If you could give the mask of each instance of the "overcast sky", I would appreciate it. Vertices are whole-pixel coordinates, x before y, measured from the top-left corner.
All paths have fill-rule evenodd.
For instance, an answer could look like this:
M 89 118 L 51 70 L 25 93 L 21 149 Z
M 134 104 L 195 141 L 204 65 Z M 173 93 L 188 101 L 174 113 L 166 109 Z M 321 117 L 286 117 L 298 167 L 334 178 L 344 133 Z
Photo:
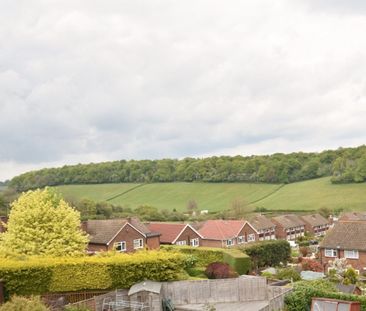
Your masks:
M 215 0 L 145 0 L 82 0 L 0 0 L 0 180 L 4 180 L 22 172 L 38 168 L 109 160 L 175 158 L 191 156 L 268 154 L 276 152 L 309 151 L 360 145 L 366 143 L 366 0 L 244 0 L 219 1 Z

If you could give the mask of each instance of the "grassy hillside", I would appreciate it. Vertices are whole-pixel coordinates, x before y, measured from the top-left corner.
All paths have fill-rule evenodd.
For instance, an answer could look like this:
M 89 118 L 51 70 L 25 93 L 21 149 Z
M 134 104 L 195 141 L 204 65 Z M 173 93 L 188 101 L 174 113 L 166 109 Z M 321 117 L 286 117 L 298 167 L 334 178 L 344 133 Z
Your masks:
M 228 208 L 233 200 L 239 199 L 248 202 L 252 202 L 271 194 L 278 189 L 282 185 L 264 184 L 247 184 L 219 183 L 215 184 L 209 183 L 155 183 L 151 184 L 113 184 L 95 185 L 61 186 L 57 187 L 61 193 L 70 198 L 89 198 L 95 200 L 107 200 L 115 204 L 132 207 L 133 208 L 146 204 L 162 209 L 185 211 L 187 202 L 192 199 L 196 201 L 199 209 L 206 209 L 210 211 L 217 211 Z
M 352 210 L 366 210 L 366 183 L 338 185 L 331 184 L 330 178 L 321 178 L 312 180 L 285 185 L 238 183 L 165 183 L 143 184 L 117 184 L 62 186 L 56 187 L 66 196 L 78 199 L 89 198 L 97 201 L 108 200 L 113 203 L 134 208 L 144 203 L 162 209 L 185 211 L 188 200 L 193 199 L 197 202 L 199 210 L 206 209 L 210 211 L 218 211 L 228 208 L 234 200 L 239 199 L 253 204 L 248 209 L 252 210 L 256 207 L 262 207 L 272 210 L 282 210 L 286 209 L 297 210 L 312 210 L 327 207 L 332 209 L 341 208 Z

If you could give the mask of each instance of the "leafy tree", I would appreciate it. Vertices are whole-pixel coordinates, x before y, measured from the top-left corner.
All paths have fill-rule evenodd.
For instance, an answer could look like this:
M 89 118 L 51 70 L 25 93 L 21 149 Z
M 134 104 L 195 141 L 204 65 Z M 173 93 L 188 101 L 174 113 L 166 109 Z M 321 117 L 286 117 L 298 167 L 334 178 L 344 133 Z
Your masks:
M 197 210 L 198 206 L 197 207 L 197 202 L 193 199 L 192 199 L 188 201 L 187 205 L 187 209 L 190 214 L 194 214 Z
M 59 197 L 55 192 L 48 188 L 42 190 L 29 191 L 21 195 L 18 200 L 12 203 L 12 208 L 10 213 L 6 232 L 2 234 L 2 240 L 0 246 L 2 252 L 11 255 L 50 255 L 55 256 L 80 254 L 85 250 L 87 242 L 87 238 L 82 232 L 80 228 L 80 214 Z

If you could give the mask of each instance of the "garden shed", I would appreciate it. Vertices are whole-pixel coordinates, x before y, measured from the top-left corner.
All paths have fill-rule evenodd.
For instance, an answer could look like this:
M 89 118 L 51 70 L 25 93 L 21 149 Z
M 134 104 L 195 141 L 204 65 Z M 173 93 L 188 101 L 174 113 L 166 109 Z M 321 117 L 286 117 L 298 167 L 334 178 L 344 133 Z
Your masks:
M 142 303 L 150 307 L 150 311 L 162 311 L 162 297 L 161 295 L 162 283 L 148 280 L 138 283 L 133 285 L 130 289 L 128 293 L 129 299 L 130 297 L 130 302 L 135 303 L 133 302 Z

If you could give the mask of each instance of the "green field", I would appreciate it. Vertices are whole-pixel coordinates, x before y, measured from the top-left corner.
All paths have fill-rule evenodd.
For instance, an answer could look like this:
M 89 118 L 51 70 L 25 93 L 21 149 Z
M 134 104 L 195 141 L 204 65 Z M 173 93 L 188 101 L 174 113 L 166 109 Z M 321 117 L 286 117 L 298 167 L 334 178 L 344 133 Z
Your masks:
M 252 210 L 256 207 L 261 207 L 271 210 L 313 210 L 325 207 L 332 209 L 341 208 L 349 210 L 366 210 L 366 183 L 358 184 L 332 185 L 328 177 L 285 185 L 236 183 L 164 183 L 142 184 L 113 184 L 91 185 L 72 185 L 56 187 L 67 198 L 79 199 L 87 198 L 97 201 L 108 201 L 115 204 L 133 208 L 145 204 L 162 209 L 186 211 L 187 201 L 192 199 L 196 201 L 200 210 L 206 209 L 210 211 L 217 211 L 227 209 L 235 199 L 251 203 L 247 210 Z

